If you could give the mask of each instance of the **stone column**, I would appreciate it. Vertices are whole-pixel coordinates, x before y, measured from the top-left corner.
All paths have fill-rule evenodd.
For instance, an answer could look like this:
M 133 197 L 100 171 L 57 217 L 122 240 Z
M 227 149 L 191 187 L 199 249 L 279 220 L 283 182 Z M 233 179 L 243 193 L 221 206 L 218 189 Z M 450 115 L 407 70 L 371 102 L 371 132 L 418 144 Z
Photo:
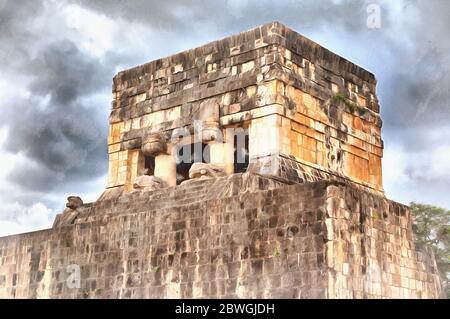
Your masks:
M 233 174 L 234 172 L 234 135 L 229 133 L 226 133 L 225 139 L 225 143 L 223 145 L 223 152 L 225 164 L 225 171 L 229 174 Z
M 282 151 L 281 146 L 282 146 L 281 117 L 277 114 L 267 116 L 252 120 L 249 130 L 249 144 L 250 162 L 248 170 L 251 172 L 266 175 L 275 176 L 279 175 L 279 155 Z
M 274 114 L 267 116 L 252 120 L 249 130 L 249 144 L 250 160 L 279 153 L 281 152 L 281 142 L 282 138 L 281 133 L 281 116 Z
M 155 159 L 155 165 L 154 176 L 160 178 L 166 182 L 170 186 L 176 186 L 176 162 L 174 157 L 172 154 L 172 148 L 167 145 L 165 137 L 160 134 L 154 134 L 145 138 L 142 145 L 142 152 L 144 156 L 153 156 Z

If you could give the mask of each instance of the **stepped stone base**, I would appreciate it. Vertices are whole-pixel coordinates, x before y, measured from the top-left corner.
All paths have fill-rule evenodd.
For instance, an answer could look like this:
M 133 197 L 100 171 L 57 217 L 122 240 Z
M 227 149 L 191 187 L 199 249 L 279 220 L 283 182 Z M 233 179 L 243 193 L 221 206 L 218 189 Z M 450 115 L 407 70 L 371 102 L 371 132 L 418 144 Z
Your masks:
M 407 207 L 390 201 L 381 196 L 335 181 L 288 185 L 272 179 L 248 173 L 214 180 L 202 180 L 186 185 L 148 192 L 134 192 L 84 205 L 68 225 L 31 233 L 0 238 L 0 297 L 7 298 L 438 298 L 443 295 L 433 256 L 415 249 L 411 227 L 411 216 Z M 80 288 L 71 288 L 68 282 L 74 268 L 80 266 Z

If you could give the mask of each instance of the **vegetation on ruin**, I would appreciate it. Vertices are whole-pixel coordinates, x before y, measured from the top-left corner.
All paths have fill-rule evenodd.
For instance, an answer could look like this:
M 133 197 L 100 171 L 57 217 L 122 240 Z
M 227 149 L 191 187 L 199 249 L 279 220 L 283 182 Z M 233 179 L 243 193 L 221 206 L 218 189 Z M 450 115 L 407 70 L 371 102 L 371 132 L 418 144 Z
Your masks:
M 443 208 L 423 204 L 411 203 L 411 210 L 414 217 L 413 230 L 415 234 L 416 242 L 417 246 L 427 246 L 433 249 L 436 258 L 437 266 L 444 281 L 446 281 L 447 295 L 450 299 L 450 211 Z
M 333 103 L 337 104 L 339 103 L 343 103 L 349 110 L 352 113 L 358 112 L 359 115 L 362 116 L 368 111 L 365 108 L 361 107 L 347 99 L 343 94 L 339 93 L 337 94 L 335 94 L 332 98 Z

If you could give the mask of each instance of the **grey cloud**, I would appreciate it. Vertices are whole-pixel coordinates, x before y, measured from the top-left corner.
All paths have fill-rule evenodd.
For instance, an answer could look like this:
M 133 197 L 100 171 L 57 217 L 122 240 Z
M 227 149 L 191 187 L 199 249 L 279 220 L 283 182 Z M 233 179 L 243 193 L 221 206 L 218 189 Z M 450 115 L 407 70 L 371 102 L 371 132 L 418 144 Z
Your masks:
M 21 189 L 31 192 L 44 192 L 61 189 L 63 185 L 83 182 L 104 174 L 107 168 L 107 154 L 106 143 L 108 102 L 93 98 L 87 99 L 90 95 L 102 93 L 109 94 L 114 65 L 110 65 L 108 59 L 102 61 L 86 53 L 80 51 L 71 40 L 52 41 L 43 34 L 35 33 L 30 27 L 30 11 L 40 18 L 41 6 L 25 2 L 22 6 L 12 1 L 8 1 L 0 12 L 1 46 L 0 61 L 13 61 L 4 65 L 13 80 L 18 73 L 25 81 L 14 84 L 25 87 L 30 93 L 29 97 L 20 97 L 2 102 L 2 126 L 7 128 L 8 135 L 3 147 L 5 151 L 24 155 L 27 161 L 17 163 L 6 179 L 17 185 L 19 193 Z
M 35 58 L 27 63 L 27 67 L 25 72 L 29 73 L 32 79 L 29 89 L 35 94 L 42 96 L 50 94 L 51 98 L 51 103 L 57 105 L 72 102 L 81 96 L 90 94 L 104 88 L 106 84 L 110 82 L 110 79 L 106 79 L 110 72 L 108 72 L 111 67 L 107 67 L 94 58 L 80 52 L 72 41 L 65 40 L 52 43 L 39 52 Z
M 46 110 L 32 109 L 33 101 L 27 101 L 26 105 L 14 108 L 15 112 L 21 110 L 20 115 L 16 115 L 9 124 L 9 133 L 5 146 L 8 151 L 15 153 L 21 153 L 29 159 L 29 163 L 18 164 L 8 178 L 23 187 L 35 190 L 46 190 L 58 188 L 60 184 L 92 178 L 104 173 L 106 169 L 106 138 L 105 133 L 107 124 L 100 124 L 100 120 L 90 117 L 91 112 L 82 105 L 76 104 L 71 104 L 55 106 Z
M 33 32 L 31 27 L 29 24 L 30 20 L 30 16 L 38 16 L 42 13 L 43 7 L 43 3 L 40 1 L 25 1 L 3 0 L 0 7 L 0 61 L 2 64 L 2 68 L 11 68 L 16 67 L 21 63 L 22 59 L 30 58 L 29 51 L 33 46 L 32 40 Z
M 385 141 L 388 148 L 390 143 L 400 144 L 404 152 L 409 155 L 410 162 L 406 163 L 405 174 L 424 188 L 439 185 L 443 186 L 442 191 L 450 190 L 446 183 L 442 183 L 440 173 L 426 170 L 437 159 L 433 157 L 432 151 L 441 146 L 450 147 L 449 125 L 450 117 L 450 42 L 446 40 L 446 35 L 450 29 L 450 2 L 437 0 L 423 1 L 407 0 L 402 14 L 406 15 L 409 28 L 405 29 L 399 41 L 402 45 L 392 42 L 389 48 L 392 61 L 391 68 L 384 73 L 381 79 L 381 89 L 378 94 L 382 97 Z M 407 46 L 400 40 L 408 39 Z M 423 179 L 423 174 L 428 174 L 427 179 Z M 413 172 L 419 169 L 420 175 Z
M 77 0 L 72 2 L 89 8 L 103 14 L 113 17 L 141 23 L 156 29 L 169 30 L 176 32 L 189 33 L 202 31 L 195 28 L 199 25 L 206 25 L 227 33 L 241 31 L 247 27 L 253 27 L 259 24 L 277 20 L 290 25 L 311 28 L 319 28 L 332 25 L 354 31 L 364 29 L 366 21 L 366 13 L 367 4 L 374 1 L 346 0 L 337 2 L 332 0 L 317 1 L 313 0 L 300 1 L 296 0 L 276 1 L 261 0 L 257 1 L 220 1 L 194 0 L 180 1 L 174 0 L 162 1 L 152 0 L 148 1 L 144 0 L 126 1 L 117 0 L 113 1 L 100 1 Z
M 449 53 L 440 52 L 434 48 L 430 48 L 427 52 L 422 55 L 417 62 L 393 71 L 388 80 L 391 88 L 383 93 L 386 95 L 384 114 L 386 118 L 385 123 L 395 127 L 408 127 L 426 124 L 431 126 L 442 125 L 446 125 L 450 118 L 450 70 L 448 65 L 444 64 L 447 58 Z

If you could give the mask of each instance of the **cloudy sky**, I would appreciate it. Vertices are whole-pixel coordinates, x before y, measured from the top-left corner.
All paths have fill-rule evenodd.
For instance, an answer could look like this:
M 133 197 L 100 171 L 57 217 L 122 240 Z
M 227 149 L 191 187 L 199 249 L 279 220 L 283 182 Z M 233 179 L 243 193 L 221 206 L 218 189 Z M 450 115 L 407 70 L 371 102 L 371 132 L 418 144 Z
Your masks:
M 262 0 L 195 1 L 103 0 L 76 1 L 62 0 L 0 0 L 0 203 L 0 236 L 50 227 L 55 214 L 62 211 L 67 195 L 78 194 L 86 201 L 94 201 L 105 187 L 107 167 L 106 140 L 112 78 L 118 71 L 209 42 L 272 21 L 279 21 L 376 74 L 378 81 L 378 94 L 381 101 L 385 145 L 384 182 L 386 193 L 390 198 L 405 203 L 416 201 L 450 208 L 450 0 L 304 0 L 282 1 Z M 367 22 L 374 4 L 380 7 L 381 28 L 369 28 Z

